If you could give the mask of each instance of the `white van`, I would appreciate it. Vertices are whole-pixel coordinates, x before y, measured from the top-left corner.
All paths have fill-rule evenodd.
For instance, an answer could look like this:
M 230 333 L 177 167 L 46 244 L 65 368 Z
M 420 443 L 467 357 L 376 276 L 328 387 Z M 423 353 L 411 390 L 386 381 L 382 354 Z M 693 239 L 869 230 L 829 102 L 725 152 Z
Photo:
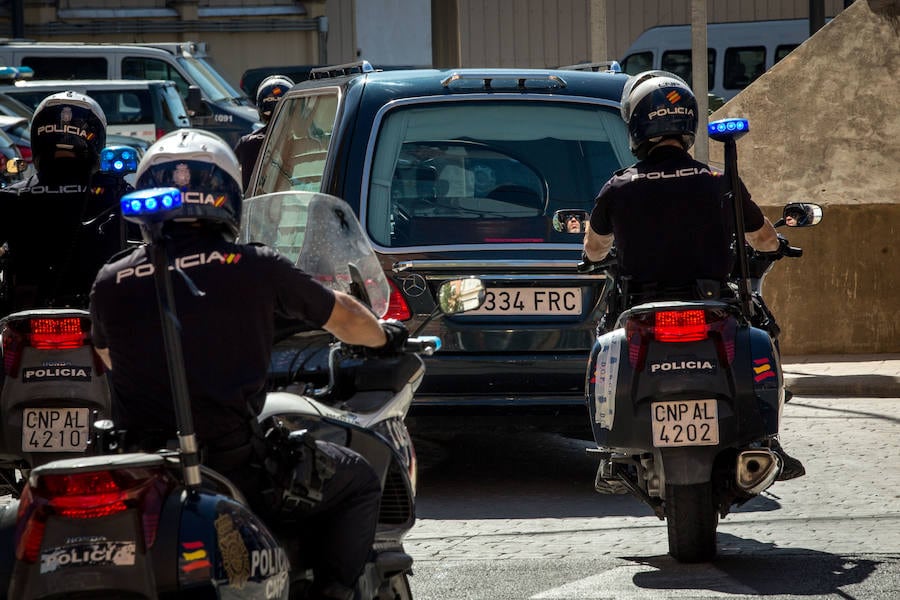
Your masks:
M 34 80 L 60 79 L 161 80 L 174 81 L 184 102 L 192 112 L 192 126 L 212 131 L 222 137 L 233 146 L 241 136 L 261 126 L 255 104 L 229 84 L 207 60 L 205 44 L 192 42 L 133 44 L 13 41 L 2 40 L 0 44 L 0 65 L 13 67 L 28 66 L 34 71 Z
M 710 92 L 726 100 L 733 97 L 768 69 L 809 37 L 809 21 L 804 19 L 744 22 L 710 23 L 707 27 L 708 67 L 708 87 Z M 653 69 L 659 69 L 675 73 L 691 84 L 691 25 L 671 25 L 653 27 L 644 31 L 626 51 L 620 63 L 624 72 L 631 74 Z

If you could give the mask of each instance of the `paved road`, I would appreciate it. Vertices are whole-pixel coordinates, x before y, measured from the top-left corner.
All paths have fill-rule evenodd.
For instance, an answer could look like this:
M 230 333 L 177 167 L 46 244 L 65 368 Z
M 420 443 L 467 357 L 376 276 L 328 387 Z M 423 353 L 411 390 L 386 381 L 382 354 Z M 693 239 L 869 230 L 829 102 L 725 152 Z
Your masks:
M 807 464 L 807 477 L 774 485 L 770 494 L 751 501 L 719 523 L 720 560 L 710 565 L 679 565 L 667 556 L 665 524 L 630 496 L 599 496 L 591 488 L 597 460 L 583 452 L 588 443 L 549 435 L 499 433 L 491 439 L 460 435 L 440 449 L 421 443 L 419 450 L 424 467 L 419 485 L 418 522 L 407 538 L 407 548 L 416 560 L 413 590 L 416 600 L 531 598 L 804 598 L 900 598 L 900 471 L 900 403 L 898 399 L 797 397 L 784 408 L 783 444 Z

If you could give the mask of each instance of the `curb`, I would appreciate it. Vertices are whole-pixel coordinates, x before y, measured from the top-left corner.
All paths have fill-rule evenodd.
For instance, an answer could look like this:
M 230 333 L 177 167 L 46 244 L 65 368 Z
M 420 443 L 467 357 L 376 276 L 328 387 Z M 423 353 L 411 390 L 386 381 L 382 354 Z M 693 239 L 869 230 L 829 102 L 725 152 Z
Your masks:
M 868 375 L 793 375 L 784 373 L 785 387 L 798 396 L 837 396 L 860 397 L 900 398 L 900 378 L 892 376 L 872 374 Z

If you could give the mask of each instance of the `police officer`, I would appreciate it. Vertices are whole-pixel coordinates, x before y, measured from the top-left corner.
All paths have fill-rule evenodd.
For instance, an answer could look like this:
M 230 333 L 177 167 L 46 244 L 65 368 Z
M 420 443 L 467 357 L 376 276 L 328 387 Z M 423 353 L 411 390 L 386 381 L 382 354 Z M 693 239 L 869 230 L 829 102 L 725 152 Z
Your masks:
M 121 246 L 122 237 L 116 209 L 121 194 L 131 190 L 120 178 L 110 179 L 98 173 L 101 152 L 106 142 L 106 118 L 100 106 L 88 96 L 69 91 L 48 96 L 37 107 L 31 120 L 31 140 L 35 174 L 0 191 L 0 253 L 4 262 L 3 308 L 6 312 L 35 307 L 86 307 L 91 285 L 98 270 Z
M 142 158 L 136 174 L 138 189 L 175 186 L 186 192 L 181 218 L 164 225 L 172 259 L 205 294 L 195 295 L 184 285 L 176 285 L 175 302 L 182 327 L 182 340 L 196 432 L 206 456 L 205 463 L 225 475 L 242 490 L 254 510 L 264 518 L 273 518 L 264 491 L 270 487 L 263 468 L 265 449 L 256 419 L 263 405 L 276 316 L 305 321 L 330 332 L 346 343 L 393 351 L 401 348 L 408 334 L 401 323 L 380 321 L 351 296 L 325 288 L 270 247 L 234 243 L 240 224 L 242 198 L 236 156 L 223 140 L 203 130 L 181 129 L 159 139 Z M 141 247 L 110 262 L 98 274 L 91 296 L 94 346 L 109 367 L 115 402 L 114 414 L 117 424 L 142 438 L 155 436 L 175 440 L 175 417 L 170 395 L 152 277 L 146 276 L 147 251 Z M 324 482 L 322 502 L 301 515 L 305 523 L 329 530 L 323 535 L 306 540 L 315 544 L 315 598 L 350 598 L 373 543 L 380 497 L 380 481 L 363 457 L 344 447 L 319 441 L 315 447 L 334 464 L 335 474 Z M 307 530 L 304 524 L 297 537 L 302 541 Z
M 242 189 L 246 191 L 263 142 L 267 133 L 270 119 L 277 103 L 294 84 L 293 80 L 281 75 L 273 75 L 264 79 L 260 84 L 257 91 L 257 105 L 259 114 L 264 126 L 240 138 L 234 149 L 240 165 L 242 177 Z
M 617 260 L 630 297 L 624 300 L 682 299 L 687 300 L 727 292 L 726 282 L 734 263 L 731 247 L 734 220 L 731 203 L 724 200 L 728 189 L 727 180 L 707 165 L 692 159 L 687 150 L 693 145 L 698 123 L 698 108 L 693 92 L 683 80 L 673 74 L 661 71 L 649 71 L 630 77 L 623 90 L 620 112 L 628 127 L 631 149 L 639 162 L 614 174 L 597 195 L 582 249 L 587 259 L 596 262 L 606 257 L 615 242 Z M 780 237 L 741 183 L 745 229 L 744 236 L 755 250 L 780 258 L 789 243 Z M 787 455 L 779 446 L 776 450 L 785 458 L 781 480 L 802 476 L 805 471 L 800 461 Z

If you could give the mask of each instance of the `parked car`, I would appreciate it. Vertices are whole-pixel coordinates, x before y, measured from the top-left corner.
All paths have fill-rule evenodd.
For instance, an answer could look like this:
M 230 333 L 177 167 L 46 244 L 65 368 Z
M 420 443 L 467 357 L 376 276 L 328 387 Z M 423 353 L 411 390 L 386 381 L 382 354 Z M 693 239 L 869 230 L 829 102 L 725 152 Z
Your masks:
M 255 98 L 258 87 L 262 80 L 271 75 L 280 75 L 288 77 L 296 84 L 309 79 L 310 71 L 324 67 L 324 65 L 285 65 L 283 66 L 274 66 L 256 67 L 248 69 L 242 74 L 239 84 L 240 89 L 251 99 Z M 411 66 L 373 66 L 375 70 L 411 69 Z M 350 63 L 347 68 L 352 71 L 355 63 Z M 336 67 L 327 67 L 333 71 Z
M 584 401 L 585 367 L 599 316 L 597 305 L 602 280 L 576 273 L 583 237 L 559 232 L 552 227 L 553 214 L 560 209 L 591 210 L 595 196 L 614 171 L 633 163 L 626 128 L 618 110 L 625 74 L 588 70 L 498 69 L 400 70 L 377 72 L 363 61 L 349 75 L 347 66 L 312 70 L 311 79 L 292 87 L 276 108 L 247 194 L 252 195 L 291 190 L 321 191 L 345 199 L 357 213 L 392 284 L 389 317 L 402 319 L 414 330 L 434 309 L 437 290 L 443 281 L 471 275 L 481 277 L 487 289 L 487 303 L 478 310 L 438 320 L 426 326 L 424 334 L 440 335 L 445 345 L 427 361 L 426 375 L 413 404 L 412 417 L 438 413 L 446 416 L 551 414 L 558 418 L 541 421 L 544 426 L 588 434 Z M 488 421 L 469 419 L 467 427 Z
M 32 155 L 30 133 L 30 118 L 26 118 L 15 116 L 0 115 L 0 129 L 9 137 L 16 147 L 21 157 L 28 163 L 32 163 Z
M 241 136 L 261 126 L 255 104 L 232 86 L 212 64 L 204 42 L 87 43 L 79 42 L 42 42 L 15 40 L 0 40 L 0 63 L 14 67 L 26 66 L 31 68 L 35 80 L 71 79 L 138 80 L 173 80 L 183 101 L 193 112 L 194 126 L 212 131 L 234 145 Z
M 107 133 L 136 137 L 152 142 L 170 131 L 191 125 L 186 108 L 173 82 L 157 80 L 43 80 L 39 81 L 17 81 L 12 85 L 1 87 L 0 91 L 24 104 L 33 111 L 44 98 L 54 93 L 70 90 L 85 94 L 96 100 L 105 113 L 108 124 Z
M 2 164 L 0 164 L 0 189 L 18 181 L 26 176 L 27 168 L 21 171 L 21 167 L 26 167 L 27 163 L 22 162 L 22 157 L 13 140 L 7 135 L 0 130 L 0 160 L 2 160 Z

